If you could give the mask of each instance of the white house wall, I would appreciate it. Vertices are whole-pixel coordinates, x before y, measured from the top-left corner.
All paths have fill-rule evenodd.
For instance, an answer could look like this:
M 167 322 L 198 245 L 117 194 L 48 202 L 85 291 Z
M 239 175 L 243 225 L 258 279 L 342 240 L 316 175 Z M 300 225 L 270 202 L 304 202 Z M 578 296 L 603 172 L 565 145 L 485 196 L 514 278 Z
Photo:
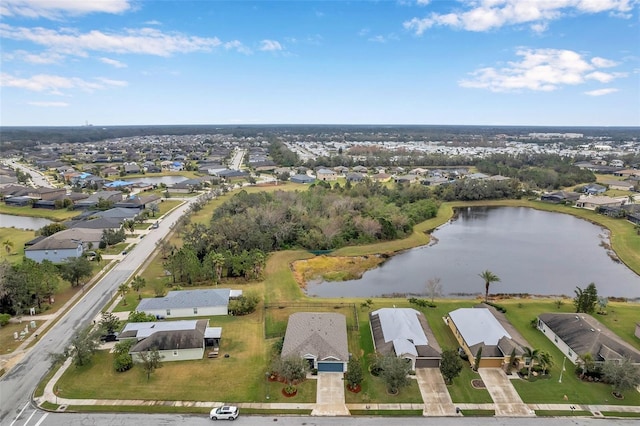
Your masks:
M 577 364 L 582 354 L 577 354 L 558 336 L 542 321 L 538 319 L 538 329 L 544 333 L 545 335 L 573 364 Z
M 71 248 L 73 249 L 42 250 L 25 250 L 25 257 L 40 263 L 44 260 L 48 260 L 54 263 L 62 263 L 66 262 L 69 257 L 76 258 L 82 256 L 82 249 Z
M 161 362 L 181 361 L 192 360 L 198 360 L 203 358 L 204 354 L 204 348 L 193 348 L 189 349 L 163 350 L 158 352 L 161 356 Z M 133 356 L 134 362 L 142 362 L 142 361 L 138 354 L 134 352 Z
M 164 309 L 144 310 L 145 313 L 168 318 L 181 318 L 196 317 L 213 316 L 228 315 L 228 306 L 218 306 L 214 307 L 197 307 L 197 314 L 195 311 L 196 308 Z

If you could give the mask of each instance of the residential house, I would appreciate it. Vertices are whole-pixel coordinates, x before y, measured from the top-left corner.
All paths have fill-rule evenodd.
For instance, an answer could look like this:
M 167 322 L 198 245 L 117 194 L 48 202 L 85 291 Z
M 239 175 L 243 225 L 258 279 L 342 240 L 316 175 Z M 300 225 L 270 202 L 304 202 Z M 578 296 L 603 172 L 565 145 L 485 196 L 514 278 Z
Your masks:
M 39 262 L 46 260 L 56 263 L 64 263 L 70 258 L 77 258 L 83 255 L 84 249 L 82 242 L 65 238 L 60 238 L 57 233 L 50 236 L 29 247 L 25 248 L 25 257 L 32 260 Z
M 604 193 L 607 189 L 605 186 L 594 183 L 590 183 L 592 184 L 585 185 L 583 188 L 583 192 L 590 195 L 595 195 Z
M 581 197 L 576 203 L 576 207 L 594 210 L 599 207 L 609 207 L 622 206 L 624 202 L 624 199 L 619 199 L 613 198 L 606 196 L 588 196 L 586 197 Z
M 335 171 L 335 172 L 341 175 L 344 175 L 349 172 L 349 168 L 344 166 L 337 166 L 332 169 Z
M 480 172 L 476 173 L 471 173 L 467 175 L 466 174 L 466 178 L 476 180 L 481 180 L 488 179 L 490 176 L 483 173 L 478 173 Z
M 30 190 L 27 196 L 33 199 L 40 200 L 54 200 L 58 197 L 66 195 L 67 191 L 65 188 L 50 188 L 38 187 Z
M 108 210 L 102 211 L 98 211 L 91 214 L 92 217 L 102 218 L 106 218 L 118 220 L 122 222 L 133 219 L 139 214 L 139 211 L 134 209 L 119 207 L 115 207 Z
M 575 202 L 580 198 L 580 194 L 575 192 L 563 191 L 558 191 L 554 192 L 548 193 L 541 195 L 541 201 L 543 201 L 557 204 L 560 203 Z
M 438 368 L 441 360 L 441 350 L 428 324 L 424 314 L 412 308 L 383 308 L 369 313 L 369 320 L 375 351 L 384 355 L 391 354 L 408 360 L 411 364 L 412 370 L 419 368 Z
M 130 182 L 121 180 L 117 180 L 115 181 L 106 183 L 102 186 L 107 189 L 109 190 L 126 189 L 130 189 L 134 182 Z
M 141 172 L 141 168 L 135 163 L 125 163 L 123 167 L 124 167 L 124 170 L 125 174 L 138 174 Z
M 87 198 L 74 202 L 74 209 L 89 209 L 94 207 L 102 200 L 109 202 L 114 203 L 121 201 L 123 196 L 122 192 L 118 191 L 98 191 L 90 195 L 88 198 Z
M 366 174 L 368 173 L 368 169 L 367 167 L 358 165 L 359 166 L 354 166 L 352 169 L 353 172 L 356 172 Z
M 625 357 L 629 358 L 635 365 L 640 365 L 640 351 L 626 342 L 589 314 L 582 313 L 543 313 L 538 316 L 538 329 L 542 331 L 548 339 L 552 341 L 572 363 L 577 364 L 581 363 L 581 357 L 589 352 L 596 363 L 602 363 L 606 361 L 618 361 Z
M 136 309 L 138 311 L 153 315 L 159 318 L 170 317 L 176 318 L 221 315 L 228 315 L 228 310 L 229 298 L 238 297 L 243 293 L 239 290 L 221 289 L 202 289 L 200 290 L 191 290 L 171 291 L 165 297 L 155 298 L 146 298 L 141 300 Z
M 129 351 L 134 361 L 141 362 L 140 353 L 149 351 L 154 348 L 158 350 L 162 362 L 193 360 L 202 359 L 206 348 L 210 346 L 217 348 L 221 339 L 222 327 L 209 327 L 209 319 L 191 320 L 133 323 L 127 323 L 119 336 L 120 340 L 132 339 L 136 342 Z
M 375 182 L 387 182 L 391 180 L 392 176 L 392 175 L 385 173 L 377 173 L 372 175 L 371 176 L 371 180 Z
M 325 372 L 346 372 L 349 359 L 346 320 L 344 315 L 336 313 L 300 312 L 289 315 L 287 327 L 281 353 L 282 358 L 293 356 L 301 357 L 307 360 L 311 368 L 317 369 L 318 373 Z
M 151 194 L 146 196 L 132 195 L 125 199 L 114 204 L 114 208 L 124 208 L 137 209 L 140 211 L 148 208 L 152 205 L 157 205 L 160 203 L 161 197 L 155 194 Z
M 422 183 L 423 185 L 432 186 L 436 186 L 444 184 L 450 181 L 446 178 L 444 177 L 440 177 L 432 176 L 434 177 L 429 177 L 423 180 Z
M 615 180 L 608 180 L 601 182 L 606 185 L 607 185 L 610 190 L 616 190 L 633 191 L 635 186 L 638 183 L 630 180 L 623 181 Z
M 316 178 L 321 181 L 335 181 L 338 177 L 336 172 L 332 170 L 324 168 L 322 168 L 317 170 L 316 174 Z
M 460 351 L 465 353 L 470 363 L 474 365 L 476 356 L 482 348 L 478 367 L 507 368 L 513 351 L 517 361 L 519 365 L 525 350 L 523 348 L 529 345 L 508 321 L 505 316 L 492 307 L 483 304 L 479 307 L 471 308 L 460 308 L 451 312 L 445 320 L 449 326 L 460 345 Z
M 294 183 L 307 184 L 309 184 L 315 182 L 315 178 L 307 175 L 305 174 L 296 174 L 290 178 L 290 181 Z
M 625 169 L 623 170 L 618 170 L 613 173 L 614 176 L 626 178 L 639 177 L 640 175 L 640 170 L 636 169 Z
M 363 174 L 355 172 L 351 172 L 346 175 L 346 180 L 349 182 L 353 182 L 357 183 L 358 182 L 362 182 L 364 179 L 365 178 Z
M 117 168 L 110 166 L 103 168 L 102 171 L 103 172 L 101 172 L 103 176 L 108 178 L 111 177 L 115 177 L 119 176 L 120 172 Z
M 414 183 L 418 181 L 418 175 L 414 175 L 409 174 L 405 175 L 396 176 L 393 180 L 397 183 L 404 183 L 409 184 Z

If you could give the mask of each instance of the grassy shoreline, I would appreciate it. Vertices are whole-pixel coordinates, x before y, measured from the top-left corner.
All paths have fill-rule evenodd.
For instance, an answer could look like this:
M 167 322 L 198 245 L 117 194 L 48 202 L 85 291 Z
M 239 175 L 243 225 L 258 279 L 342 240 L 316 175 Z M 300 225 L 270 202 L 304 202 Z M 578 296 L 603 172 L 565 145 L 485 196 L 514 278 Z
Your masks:
M 623 219 L 616 219 L 601 215 L 589 210 L 529 200 L 482 200 L 484 201 L 464 202 L 460 201 L 443 203 L 440 208 L 436 217 L 423 222 L 415 226 L 413 234 L 405 239 L 378 243 L 367 245 L 341 248 L 331 253 L 332 256 L 357 256 L 381 254 L 396 254 L 402 251 L 428 244 L 430 240 L 429 234 L 438 227 L 449 221 L 453 216 L 456 208 L 471 207 L 526 207 L 538 210 L 572 215 L 607 229 L 612 248 L 622 263 L 638 275 L 640 275 L 640 238 L 634 229 L 634 225 Z

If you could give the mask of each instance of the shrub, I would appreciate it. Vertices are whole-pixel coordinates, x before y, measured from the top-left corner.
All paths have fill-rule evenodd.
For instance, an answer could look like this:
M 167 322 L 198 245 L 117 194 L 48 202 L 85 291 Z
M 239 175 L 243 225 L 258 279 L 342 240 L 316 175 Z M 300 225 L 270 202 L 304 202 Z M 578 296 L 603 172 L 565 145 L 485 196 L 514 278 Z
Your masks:
M 10 320 L 11 316 L 12 315 L 6 314 L 0 314 L 0 326 L 4 326 L 8 324 Z
M 420 307 L 428 307 L 435 308 L 436 306 L 435 304 L 428 301 L 429 300 L 414 298 L 416 297 L 409 298 L 409 303 L 414 304 Z
M 497 310 L 502 313 L 506 313 L 507 311 L 507 309 L 502 306 L 492 302 L 486 301 L 484 303 L 495 308 Z
M 237 299 L 230 302 L 229 305 L 229 314 L 236 316 L 246 315 L 254 312 L 260 300 L 257 294 L 248 292 L 244 294 Z
M 133 362 L 131 355 L 127 354 L 123 354 L 117 355 L 114 359 L 114 369 L 119 372 L 124 372 L 132 368 Z

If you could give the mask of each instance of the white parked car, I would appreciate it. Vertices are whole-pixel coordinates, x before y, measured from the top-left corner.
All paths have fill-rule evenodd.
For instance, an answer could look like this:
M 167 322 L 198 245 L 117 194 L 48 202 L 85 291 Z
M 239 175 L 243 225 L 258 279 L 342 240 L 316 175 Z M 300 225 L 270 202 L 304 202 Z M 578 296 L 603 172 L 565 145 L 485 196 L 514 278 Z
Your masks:
M 239 411 L 237 406 L 224 406 L 220 407 L 213 408 L 210 412 L 210 418 L 213 420 L 224 419 L 233 421 L 238 417 Z

